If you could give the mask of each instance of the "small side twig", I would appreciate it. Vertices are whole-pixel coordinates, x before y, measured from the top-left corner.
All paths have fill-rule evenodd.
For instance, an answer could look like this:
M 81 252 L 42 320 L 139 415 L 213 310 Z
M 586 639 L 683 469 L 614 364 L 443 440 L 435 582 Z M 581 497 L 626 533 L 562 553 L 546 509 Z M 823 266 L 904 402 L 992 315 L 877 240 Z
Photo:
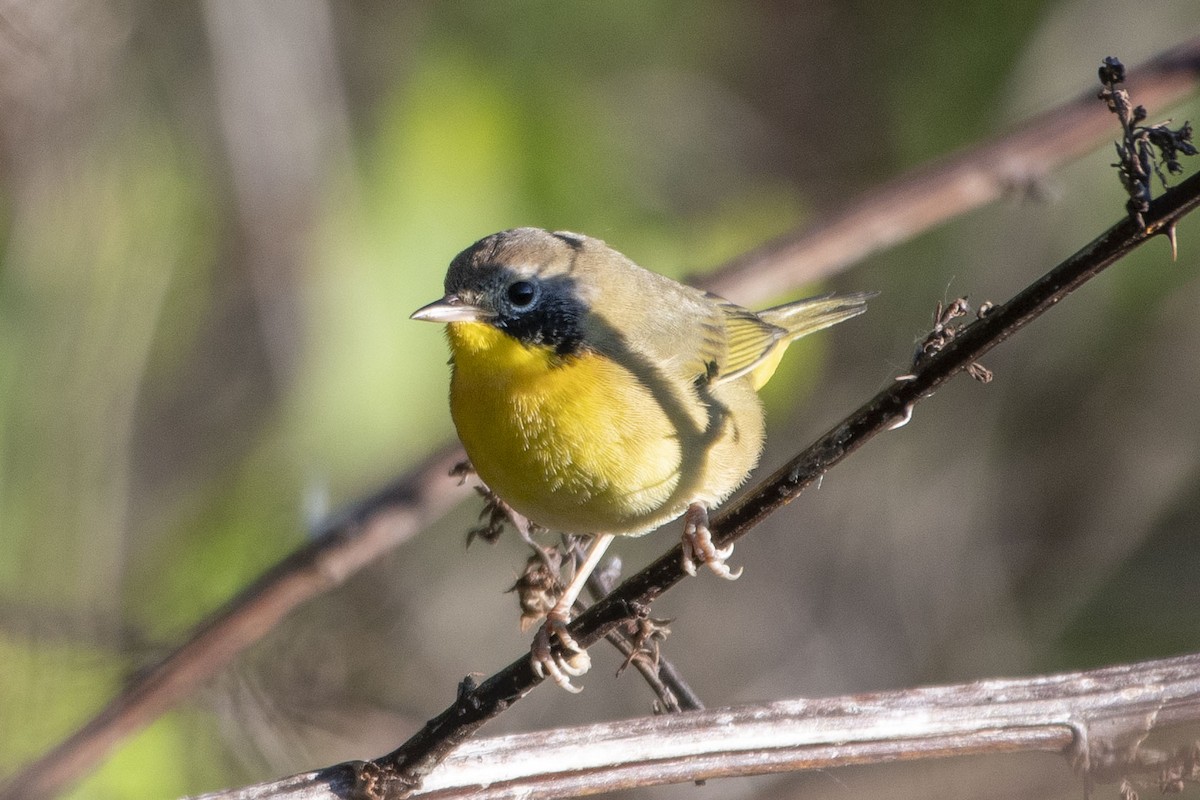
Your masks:
M 1130 197 L 1127 206 L 1129 213 L 1145 228 L 1144 216 L 1153 198 L 1153 179 L 1156 175 L 1164 190 L 1168 185 L 1167 173 L 1177 175 L 1184 171 L 1178 157 L 1197 155 L 1197 149 L 1192 143 L 1192 129 L 1188 121 L 1178 128 L 1169 128 L 1169 121 L 1150 125 L 1143 124 L 1149 115 L 1144 105 L 1134 105 L 1127 90 L 1120 86 L 1126 82 L 1126 67 L 1117 57 L 1106 57 L 1099 69 L 1099 78 L 1104 87 L 1098 95 L 1119 119 L 1123 130 L 1122 142 L 1115 144 L 1119 163 L 1112 165 L 1117 168 L 1123 186 Z
M 913 357 L 912 365 L 914 373 L 898 376 L 896 380 L 913 380 L 915 371 L 931 357 L 946 347 L 966 326 L 964 319 L 971 311 L 968 298 L 964 296 L 956 299 L 948 304 L 938 303 L 933 316 L 933 326 L 930 332 L 919 342 Z M 988 383 L 993 379 L 993 372 L 976 361 L 967 366 L 966 371 L 979 382 Z M 977 318 L 982 319 L 992 309 L 993 304 L 985 301 L 976 312 Z
M 668 633 L 669 620 L 657 620 L 650 617 L 648 608 L 637 608 L 638 616 L 624 626 L 620 633 L 620 644 L 614 643 L 626 658 L 618 673 L 630 666 L 635 667 L 659 697 L 660 710 L 668 712 L 702 710 L 704 704 L 673 663 L 660 652 L 660 642 Z M 589 576 L 587 586 L 595 601 L 599 601 L 612 592 L 619 578 L 619 573 L 602 568 Z

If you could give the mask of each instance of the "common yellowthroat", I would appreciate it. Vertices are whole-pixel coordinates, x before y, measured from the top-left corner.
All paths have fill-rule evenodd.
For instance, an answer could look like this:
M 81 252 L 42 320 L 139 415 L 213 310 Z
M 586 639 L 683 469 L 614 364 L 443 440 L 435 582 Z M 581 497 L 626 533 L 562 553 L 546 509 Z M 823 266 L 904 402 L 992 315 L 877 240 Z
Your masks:
M 571 689 L 570 677 L 587 671 L 586 655 L 565 630 L 571 609 L 584 581 L 615 535 L 640 535 L 684 515 L 683 568 L 692 575 L 700 562 L 722 578 L 737 578 L 725 563 L 733 548 L 716 549 L 708 530 L 708 511 L 740 486 L 758 461 L 764 438 L 764 414 L 756 391 L 769 380 L 790 341 L 864 313 L 869 293 L 821 296 L 755 312 L 642 268 L 598 239 L 572 233 L 521 227 L 487 236 L 454 257 L 445 278 L 445 296 L 411 314 L 413 319 L 446 323 L 451 356 L 450 405 L 457 432 L 480 479 L 517 512 L 548 529 L 595 536 L 584 562 L 535 637 L 532 654 L 535 671 Z M 550 635 L 556 634 L 570 658 L 552 655 Z

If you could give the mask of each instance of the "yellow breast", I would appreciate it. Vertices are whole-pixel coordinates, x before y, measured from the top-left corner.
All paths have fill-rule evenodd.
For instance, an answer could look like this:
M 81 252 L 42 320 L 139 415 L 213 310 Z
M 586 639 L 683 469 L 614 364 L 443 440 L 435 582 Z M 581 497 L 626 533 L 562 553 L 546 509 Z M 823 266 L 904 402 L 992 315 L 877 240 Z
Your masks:
M 574 533 L 643 533 L 680 514 L 698 493 L 713 502 L 736 488 L 757 458 L 761 434 L 761 419 L 756 402 L 748 430 L 740 430 L 718 403 L 717 418 L 696 406 L 697 425 L 665 412 L 660 397 L 625 368 L 598 354 L 586 353 L 561 360 L 550 348 L 524 345 L 485 323 L 464 322 L 447 325 L 453 358 L 450 409 L 460 437 L 480 478 L 516 510 L 547 528 Z M 748 435 L 749 457 L 731 458 L 718 443 Z

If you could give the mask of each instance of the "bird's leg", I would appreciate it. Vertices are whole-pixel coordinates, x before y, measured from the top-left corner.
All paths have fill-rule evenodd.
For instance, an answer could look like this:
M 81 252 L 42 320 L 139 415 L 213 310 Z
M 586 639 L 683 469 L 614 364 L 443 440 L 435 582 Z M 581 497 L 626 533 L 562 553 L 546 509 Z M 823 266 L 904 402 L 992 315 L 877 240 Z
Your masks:
M 576 693 L 581 690 L 570 683 L 570 678 L 585 674 L 590 667 L 590 659 L 585 651 L 574 639 L 567 630 L 572 608 L 588 577 L 599 563 L 614 536 L 610 534 L 600 534 L 594 538 L 569 585 L 565 589 L 535 636 L 531 649 L 531 658 L 533 670 L 538 677 L 550 676 L 560 687 Z M 556 634 L 564 652 L 573 655 L 554 654 L 550 638 Z
M 690 505 L 684 515 L 685 525 L 682 541 L 683 554 L 681 566 L 688 575 L 695 576 L 697 563 L 705 565 L 717 576 L 729 580 L 736 580 L 742 573 L 742 567 L 733 572 L 724 561 L 733 553 L 733 543 L 719 550 L 713 543 L 709 526 L 708 509 L 704 503 L 696 502 Z

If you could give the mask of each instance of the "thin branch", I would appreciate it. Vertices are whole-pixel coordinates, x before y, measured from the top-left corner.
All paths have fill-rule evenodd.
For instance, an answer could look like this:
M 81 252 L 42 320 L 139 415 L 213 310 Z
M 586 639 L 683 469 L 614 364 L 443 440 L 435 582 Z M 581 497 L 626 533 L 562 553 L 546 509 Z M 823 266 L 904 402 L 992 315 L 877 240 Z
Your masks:
M 0 800 L 47 798 L 89 771 L 126 736 L 140 729 L 188 695 L 266 633 L 295 607 L 341 582 L 439 516 L 464 495 L 444 478 L 449 467 L 465 458 L 458 448 L 446 448 L 417 469 L 321 525 L 319 538 L 271 569 L 214 615 L 201 623 L 182 646 L 136 679 L 79 730 L 11 777 L 0 789 Z M 756 248 L 700 282 L 704 287 L 752 304 L 820 277 L 831 275 L 870 253 L 896 243 L 998 197 L 1011 186 L 1024 184 L 1112 139 L 1107 116 L 1078 99 L 1041 115 L 1010 133 L 930 167 L 919 168 L 848 203 L 845 207 L 799 232 Z M 1200 41 L 1198 37 L 1162 54 L 1130 73 L 1130 82 L 1144 103 L 1166 108 L 1195 91 L 1200 73 Z
M 27 800 L 52 796 L 104 758 L 121 740 L 144 727 L 195 690 L 198 684 L 215 674 L 245 648 L 258 641 L 298 605 L 337 586 L 367 564 L 424 529 L 465 496 L 467 489 L 455 490 L 445 476 L 463 454 L 456 448 L 447 448 L 428 459 L 411 475 L 346 509 L 326 523 L 318 537 L 270 569 L 199 627 L 185 644 L 142 674 L 90 721 L 0 786 L 0 799 Z
M 745 306 L 777 297 L 785 289 L 837 274 L 849 265 L 1019 189 L 1038 185 L 1054 168 L 1113 140 L 1112 117 L 1103 104 L 1096 102 L 1096 89 L 1088 89 L 1076 99 L 1034 117 L 1007 134 L 914 169 L 892 181 L 873 188 L 812 225 L 773 240 L 742 255 L 701 281 L 706 289 L 735 298 Z M 1200 38 L 1194 38 L 1160 54 L 1128 74 L 1127 84 L 1143 106 L 1166 109 L 1194 90 L 1200 66 Z
M 1146 228 L 1127 217 L 1003 305 L 993 307 L 986 315 L 960 331 L 944 348 L 921 362 L 915 373 L 895 382 L 734 503 L 724 508 L 712 521 L 713 542 L 722 547 L 738 539 L 769 514 L 788 503 L 829 470 L 876 435 L 907 421 L 915 405 L 1007 338 L 1063 299 L 1067 294 L 1157 234 L 1173 229 L 1178 220 L 1200 205 L 1200 174 L 1192 176 L 1154 202 L 1145 216 Z M 395 751 L 373 762 L 357 762 L 354 766 L 361 787 L 375 786 L 379 797 L 397 797 L 416 786 L 443 759 L 484 724 L 530 692 L 541 681 L 534 675 L 528 655 L 524 655 L 480 685 L 464 680 L 456 702 Z M 647 606 L 684 577 L 679 544 L 573 621 L 568 630 L 585 649 L 623 622 L 644 613 Z
M 1114 782 L 1141 773 L 1159 774 L 1170 767 L 1175 755 L 1146 749 L 1143 744 L 1150 733 L 1200 722 L 1200 653 L 1181 657 L 1050 676 L 902 690 L 817 700 L 798 699 L 505 736 L 467 742 L 431 772 L 411 798 L 493 800 L 560 798 L 645 786 L 719 778 L 1005 752 L 1049 752 L 1062 754 L 1089 782 Z M 354 770 L 341 766 L 246 788 L 206 795 L 195 800 L 338 800 L 355 795 Z
M 646 615 L 622 629 L 613 630 L 607 638 L 627 658 L 619 673 L 631 664 L 636 669 L 659 698 L 660 710 L 667 712 L 703 710 L 704 704 L 671 660 L 659 653 L 658 640 L 653 634 L 660 631 L 663 637 L 666 632 L 665 622 L 653 619 Z M 606 568 L 592 573 L 588 578 L 587 587 L 595 602 L 610 594 L 620 577 Z

